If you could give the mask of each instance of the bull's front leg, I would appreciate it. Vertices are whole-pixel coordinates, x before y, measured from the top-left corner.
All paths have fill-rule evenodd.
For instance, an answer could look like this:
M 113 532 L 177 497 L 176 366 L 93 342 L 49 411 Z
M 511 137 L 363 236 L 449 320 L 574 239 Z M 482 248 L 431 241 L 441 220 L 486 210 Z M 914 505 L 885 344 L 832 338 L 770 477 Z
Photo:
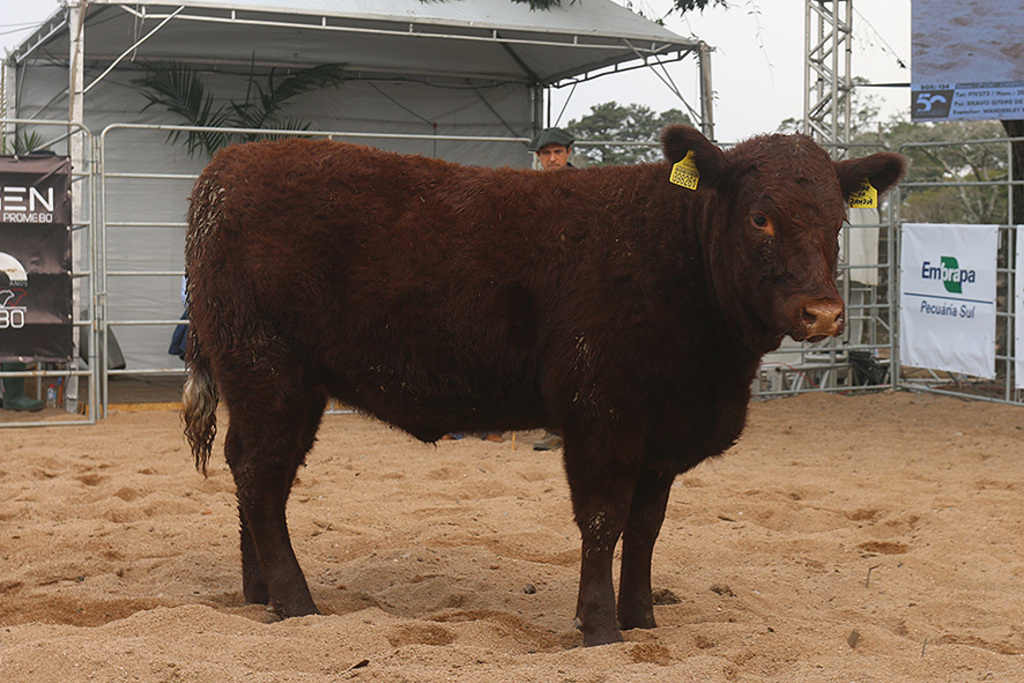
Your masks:
M 622 636 L 617 623 L 612 568 L 615 547 L 626 525 L 639 456 L 639 444 L 600 435 L 596 430 L 566 428 L 564 450 L 565 466 L 573 504 L 575 518 L 581 534 L 581 564 L 575 624 L 583 632 L 583 646 L 590 646 L 622 641 Z
M 622 629 L 656 627 L 653 609 L 651 574 L 653 550 L 663 522 L 671 488 L 676 475 L 644 470 L 635 485 L 623 539 L 618 606 L 618 619 Z

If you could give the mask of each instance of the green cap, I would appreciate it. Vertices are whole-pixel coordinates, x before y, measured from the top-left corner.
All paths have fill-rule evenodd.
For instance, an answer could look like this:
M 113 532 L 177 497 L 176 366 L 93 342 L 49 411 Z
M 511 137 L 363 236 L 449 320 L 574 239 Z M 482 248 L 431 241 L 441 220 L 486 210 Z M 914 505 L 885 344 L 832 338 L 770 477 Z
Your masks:
M 531 141 L 528 146 L 528 150 L 536 152 L 548 144 L 558 144 L 569 148 L 575 141 L 574 137 L 567 131 L 560 128 L 553 127 L 541 130 Z

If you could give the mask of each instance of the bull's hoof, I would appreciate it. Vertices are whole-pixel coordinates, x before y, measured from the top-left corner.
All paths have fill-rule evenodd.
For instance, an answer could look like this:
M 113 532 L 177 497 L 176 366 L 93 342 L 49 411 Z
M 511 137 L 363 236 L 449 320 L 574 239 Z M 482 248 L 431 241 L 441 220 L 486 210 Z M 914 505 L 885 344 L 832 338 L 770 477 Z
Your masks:
M 306 604 L 295 604 L 288 606 L 281 602 L 277 601 L 272 601 L 267 607 L 267 611 L 275 613 L 282 619 L 315 615 L 320 615 L 321 613 L 317 607 L 311 601 Z
M 309 616 L 319 615 L 322 613 L 314 605 L 311 609 L 306 609 L 285 610 L 281 607 L 280 613 L 283 618 L 287 618 Z
M 587 647 L 622 642 L 623 640 L 620 630 L 616 627 L 612 627 L 603 629 L 585 629 L 580 618 L 576 617 L 574 620 L 574 628 L 583 633 L 583 647 Z
M 649 608 L 642 608 L 634 611 L 624 610 L 620 609 L 618 622 L 620 629 L 624 630 L 639 629 L 652 629 L 657 627 L 654 615 L 653 610 Z
M 658 627 L 652 615 L 648 618 L 625 619 L 627 618 L 620 619 L 620 627 L 622 630 L 643 629 L 653 629 Z
M 612 629 L 588 633 L 584 630 L 583 647 L 590 647 L 616 643 L 624 641 L 621 632 L 617 629 Z
M 617 607 L 618 625 L 622 630 L 639 629 L 652 629 L 656 627 L 653 605 L 654 601 L 649 591 L 629 592 L 624 591 L 620 596 Z

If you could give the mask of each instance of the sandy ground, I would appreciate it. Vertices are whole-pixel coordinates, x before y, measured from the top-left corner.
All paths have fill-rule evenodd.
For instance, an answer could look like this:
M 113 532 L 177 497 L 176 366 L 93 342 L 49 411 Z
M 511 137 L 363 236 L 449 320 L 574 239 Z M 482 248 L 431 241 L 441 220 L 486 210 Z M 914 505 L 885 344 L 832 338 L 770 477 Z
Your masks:
M 595 683 L 605 681 L 967 682 L 1024 680 L 1024 413 L 1020 408 L 904 393 L 856 397 L 814 395 L 754 404 L 747 433 L 730 453 L 678 479 L 655 560 L 658 629 L 627 632 L 625 643 L 583 650 L 571 625 L 577 580 L 578 540 L 557 455 L 530 450 L 535 432 L 495 445 L 474 438 L 428 446 L 361 416 L 328 416 L 288 507 L 293 541 L 323 615 L 281 621 L 241 599 L 233 484 L 219 451 L 208 480 L 193 471 L 174 412 L 119 412 L 95 426 L 0 430 L 0 681 L 284 682 L 359 681 L 519 681 Z

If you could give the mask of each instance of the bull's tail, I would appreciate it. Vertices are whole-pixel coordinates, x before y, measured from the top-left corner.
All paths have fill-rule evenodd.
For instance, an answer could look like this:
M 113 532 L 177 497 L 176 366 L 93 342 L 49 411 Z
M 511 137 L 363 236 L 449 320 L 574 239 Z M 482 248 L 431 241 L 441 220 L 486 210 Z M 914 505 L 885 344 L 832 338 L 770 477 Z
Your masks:
M 184 385 L 181 414 L 184 425 L 184 432 L 193 454 L 196 468 L 205 475 L 217 429 L 216 422 L 216 410 L 219 399 L 217 387 L 211 372 L 209 362 L 204 353 L 194 325 L 190 325 L 187 354 L 188 358 L 188 376 Z

